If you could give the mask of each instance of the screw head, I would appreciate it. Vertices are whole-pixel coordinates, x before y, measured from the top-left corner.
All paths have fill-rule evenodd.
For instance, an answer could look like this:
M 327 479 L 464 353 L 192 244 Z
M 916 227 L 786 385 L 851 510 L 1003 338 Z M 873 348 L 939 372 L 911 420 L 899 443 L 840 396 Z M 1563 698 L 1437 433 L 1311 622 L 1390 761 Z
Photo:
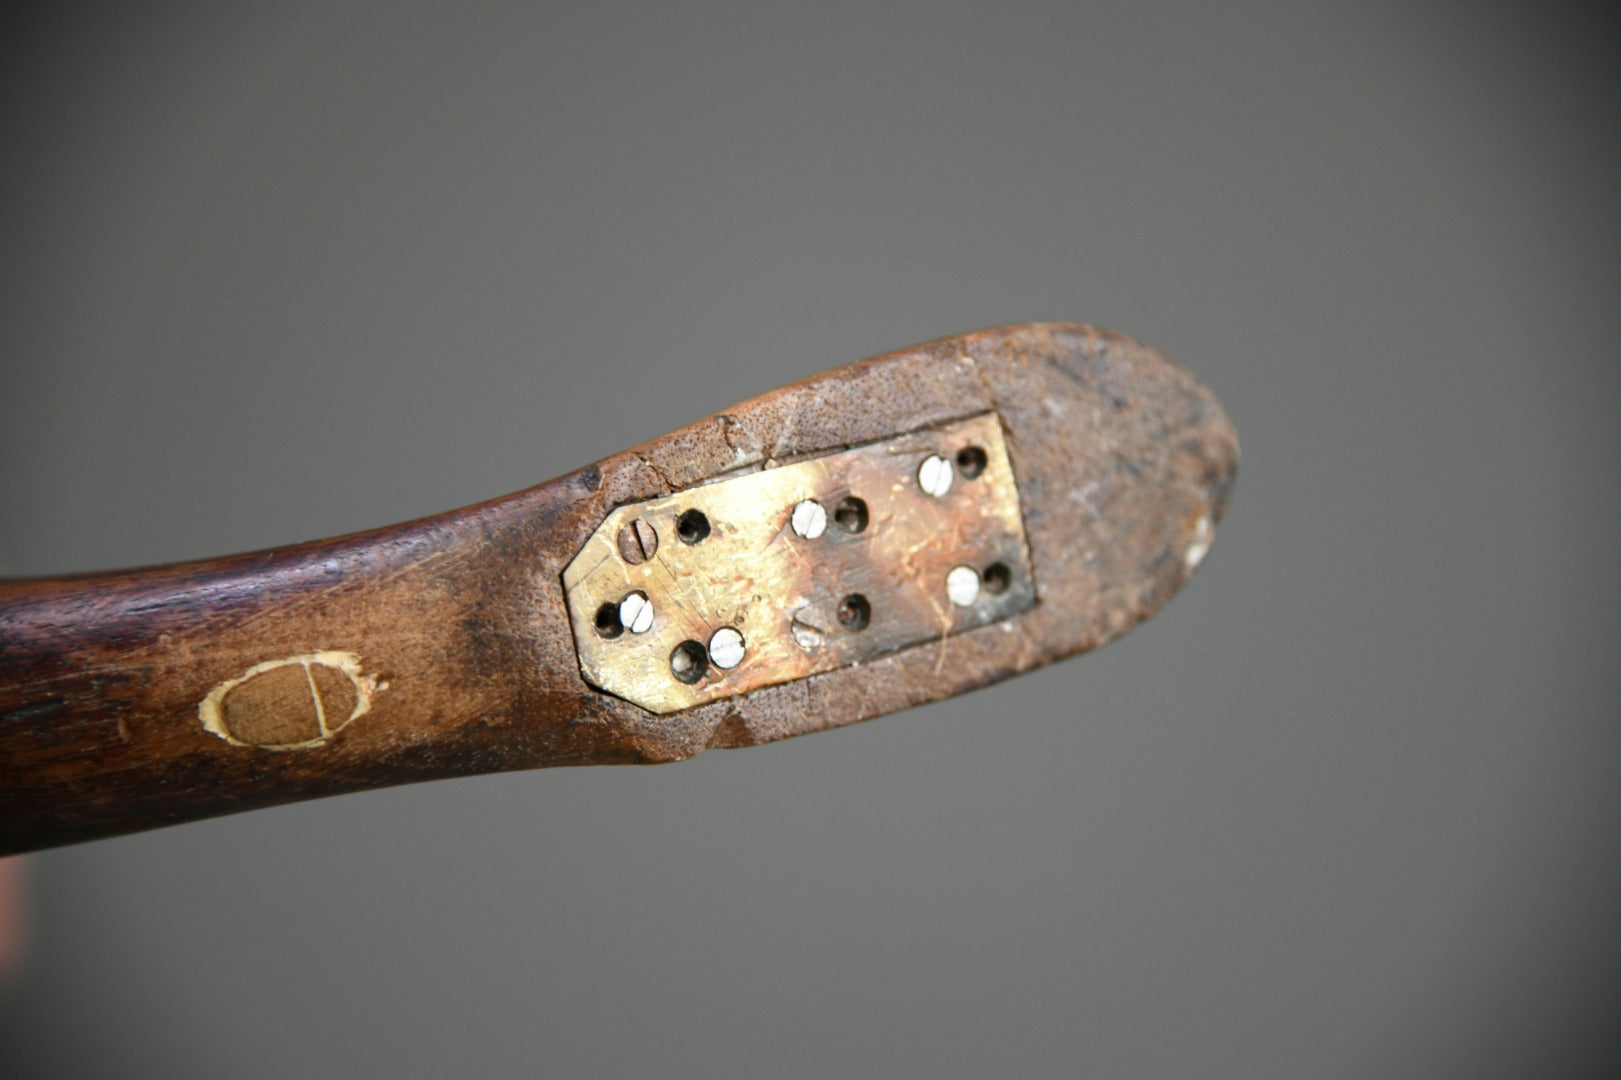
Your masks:
M 658 536 L 651 524 L 639 518 L 623 526 L 618 533 L 617 542 L 618 550 L 627 564 L 637 565 L 653 557 L 658 547 Z
M 630 593 L 621 600 L 619 607 L 620 624 L 634 634 L 642 634 L 651 628 L 654 616 L 653 606 L 645 593 L 638 590 Z
M 957 566 L 948 573 L 946 580 L 947 594 L 952 603 L 961 607 L 971 606 L 977 598 L 980 590 L 980 577 L 976 570 L 967 566 Z
M 934 497 L 942 497 L 950 491 L 954 476 L 954 471 L 950 461 L 939 455 L 931 455 L 922 462 L 918 472 L 918 482 L 923 491 Z
M 718 668 L 729 670 L 736 667 L 744 657 L 745 649 L 744 639 L 739 631 L 731 627 L 723 627 L 712 636 L 709 643 L 709 658 Z
M 791 524 L 794 532 L 802 538 L 813 540 L 821 536 L 825 531 L 827 524 L 827 514 L 825 508 L 815 500 L 804 500 L 794 506 L 791 516 Z
M 791 623 L 791 633 L 797 645 L 806 650 L 821 648 L 825 643 L 827 632 L 807 619 L 803 612 L 794 614 Z

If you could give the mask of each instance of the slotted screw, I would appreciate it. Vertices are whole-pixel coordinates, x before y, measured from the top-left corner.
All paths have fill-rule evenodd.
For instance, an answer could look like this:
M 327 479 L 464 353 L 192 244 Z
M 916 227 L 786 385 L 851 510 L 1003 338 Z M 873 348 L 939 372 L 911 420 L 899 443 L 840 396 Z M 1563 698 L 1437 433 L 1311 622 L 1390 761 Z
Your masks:
M 638 518 L 622 527 L 617 536 L 617 548 L 625 562 L 631 565 L 637 565 L 653 557 L 658 547 L 658 536 L 651 524 L 642 519 Z

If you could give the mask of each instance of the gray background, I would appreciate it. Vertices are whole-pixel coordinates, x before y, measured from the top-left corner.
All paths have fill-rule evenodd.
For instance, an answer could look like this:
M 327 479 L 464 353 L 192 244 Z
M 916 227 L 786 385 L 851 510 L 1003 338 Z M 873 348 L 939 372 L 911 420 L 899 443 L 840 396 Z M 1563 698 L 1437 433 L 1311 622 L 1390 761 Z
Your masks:
M 659 768 L 563 770 L 433 784 L 245 815 L 36 856 L 29 965 L 0 995 L 0 1072 L 7 1076 L 886 1075 L 1512 1076 L 1597 1074 L 1616 1044 L 1618 965 L 1616 463 L 1618 234 L 1615 39 L 1599 26 L 1509 6 L 1364 4 L 883 6 L 819 4 L 786 8 L 289 6 L 268 15 L 164 4 L 13 15 L 0 47 L 0 562 L 19 575 L 208 556 L 385 524 L 524 487 L 807 374 L 916 341 L 1004 321 L 1078 318 L 1132 333 L 1188 365 L 1227 402 L 1246 447 L 1238 495 L 1211 557 L 1184 595 L 1118 645 L 984 692 L 828 735 Z

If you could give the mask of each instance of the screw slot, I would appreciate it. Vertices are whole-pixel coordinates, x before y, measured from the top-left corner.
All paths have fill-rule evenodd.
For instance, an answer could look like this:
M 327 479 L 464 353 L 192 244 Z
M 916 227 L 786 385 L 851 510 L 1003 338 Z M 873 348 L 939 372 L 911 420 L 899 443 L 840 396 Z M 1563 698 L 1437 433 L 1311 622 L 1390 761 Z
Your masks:
M 852 593 L 843 598 L 837 610 L 837 616 L 840 623 L 845 629 L 852 631 L 860 631 L 869 625 L 871 617 L 871 606 L 866 597 L 859 593 Z
M 967 479 L 976 479 L 982 474 L 988 463 L 987 455 L 983 448 L 973 445 L 960 449 L 956 456 L 957 470 Z
M 948 597 L 953 604 L 960 607 L 969 607 L 975 602 L 979 595 L 981 584 L 978 572 L 971 567 L 961 565 L 952 569 L 946 576 L 946 589 Z
M 982 585 L 987 592 L 993 595 L 999 595 L 1006 592 L 1011 583 L 1011 571 L 1007 564 L 1000 561 L 987 566 L 982 575 Z
M 645 592 L 637 589 L 626 595 L 620 602 L 617 609 L 617 616 L 621 626 L 634 634 L 644 634 L 651 628 L 654 617 L 653 605 Z
M 619 637 L 625 629 L 619 614 L 619 605 L 612 602 L 604 602 L 597 610 L 595 617 L 595 628 L 600 637 L 611 639 Z
M 630 565 L 637 565 L 652 557 L 656 552 L 658 544 L 657 533 L 649 523 L 641 519 L 637 519 L 621 527 L 617 537 L 617 546 L 622 558 Z
M 721 670 L 730 670 L 738 666 L 744 656 L 746 648 L 741 632 L 729 626 L 716 631 L 711 637 L 708 650 L 710 659 Z
M 814 500 L 807 499 L 796 504 L 791 511 L 790 521 L 793 532 L 802 538 L 813 540 L 819 538 L 826 529 L 827 519 L 826 511 L 820 503 Z
M 671 653 L 669 664 L 673 677 L 685 684 L 695 684 L 705 675 L 708 665 L 707 652 L 702 644 L 693 640 L 687 640 L 678 645 Z
M 682 542 L 689 545 L 698 544 L 709 536 L 711 529 L 710 522 L 704 513 L 695 509 L 690 509 L 681 514 L 677 521 L 677 535 Z
M 917 475 L 919 486 L 926 494 L 937 498 L 945 496 L 951 488 L 953 479 L 953 468 L 950 461 L 938 455 L 929 455 L 920 465 Z
M 834 520 L 847 534 L 859 534 L 865 530 L 869 521 L 869 513 L 867 505 L 864 500 L 851 496 L 842 500 L 835 509 Z

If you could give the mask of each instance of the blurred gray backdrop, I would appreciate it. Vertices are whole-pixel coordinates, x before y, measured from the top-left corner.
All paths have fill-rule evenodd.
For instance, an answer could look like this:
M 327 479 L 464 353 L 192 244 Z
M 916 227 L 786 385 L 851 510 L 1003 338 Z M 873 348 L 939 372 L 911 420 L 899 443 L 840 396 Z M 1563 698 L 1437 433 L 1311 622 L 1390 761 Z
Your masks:
M 1086 1075 L 1280 1077 L 1599 1075 L 1615 1045 L 1621 969 L 1616 547 L 1621 251 L 1615 38 L 1604 24 L 1508 5 L 818 4 L 785 6 L 291 4 L 254 15 L 229 5 L 48 5 L 9 14 L 0 52 L 0 556 L 5 573 L 30 575 L 184 559 L 331 535 L 435 512 L 526 486 L 816 371 L 946 333 L 1031 318 L 1088 320 L 1137 336 L 1193 369 L 1230 407 L 1246 451 L 1232 513 L 1200 575 L 1157 619 L 1101 652 L 956 700 L 827 735 L 655 768 L 562 770 L 446 782 L 250 814 L 33 857 L 28 965 L 0 993 L 0 1074 L 10 1077 Z

